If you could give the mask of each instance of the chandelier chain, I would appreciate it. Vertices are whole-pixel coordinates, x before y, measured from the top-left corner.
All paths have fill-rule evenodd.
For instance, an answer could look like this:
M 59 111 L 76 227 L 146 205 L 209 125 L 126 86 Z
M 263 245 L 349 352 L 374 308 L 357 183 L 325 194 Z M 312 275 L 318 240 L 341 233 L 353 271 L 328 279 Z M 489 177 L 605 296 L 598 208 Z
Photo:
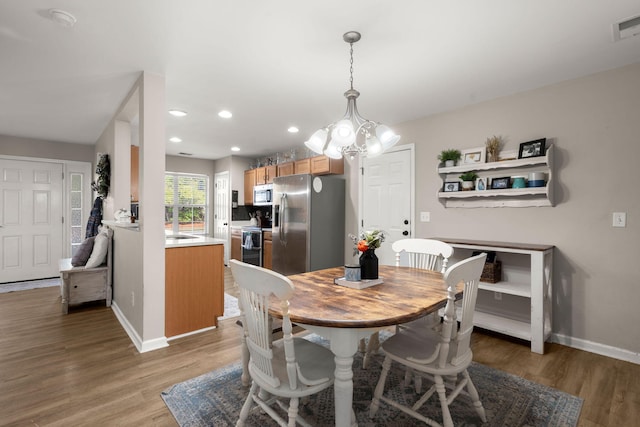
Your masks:
M 353 90 L 353 43 L 350 43 L 350 89 Z

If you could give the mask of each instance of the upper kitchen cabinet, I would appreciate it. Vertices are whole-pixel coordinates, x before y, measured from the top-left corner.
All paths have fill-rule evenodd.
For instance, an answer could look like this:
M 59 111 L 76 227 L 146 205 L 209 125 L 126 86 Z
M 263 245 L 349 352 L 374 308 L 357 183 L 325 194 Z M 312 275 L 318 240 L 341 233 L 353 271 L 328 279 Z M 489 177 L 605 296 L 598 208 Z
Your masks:
M 320 156 L 312 157 L 310 160 L 310 173 L 314 175 L 338 174 L 340 175 L 344 173 L 344 158 L 337 159 L 333 159 L 323 155 Z
M 307 174 L 311 173 L 311 159 L 309 158 L 305 158 L 307 159 L 303 159 L 296 161 L 295 160 L 294 169 L 294 173 L 297 174 Z
M 139 190 L 138 192 L 139 184 L 139 147 L 131 144 L 131 153 L 130 157 L 131 161 L 131 169 L 130 190 L 131 194 L 130 194 L 132 202 L 139 202 Z
M 260 185 L 273 183 L 273 178 L 277 177 L 277 165 L 270 165 L 268 166 L 260 167 L 256 169 L 255 185 Z
M 277 168 L 277 176 L 286 176 L 294 174 L 294 162 L 286 162 L 288 163 L 283 163 L 278 165 Z
M 256 169 L 251 169 L 249 170 L 245 170 L 244 175 L 244 205 L 253 205 L 253 188 L 256 184 Z

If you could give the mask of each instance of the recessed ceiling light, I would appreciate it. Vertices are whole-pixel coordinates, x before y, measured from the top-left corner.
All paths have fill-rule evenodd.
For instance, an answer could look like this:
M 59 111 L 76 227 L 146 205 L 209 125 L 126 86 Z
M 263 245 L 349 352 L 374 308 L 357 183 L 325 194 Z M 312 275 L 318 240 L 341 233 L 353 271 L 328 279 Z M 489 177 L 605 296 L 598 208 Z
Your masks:
M 232 113 L 230 111 L 226 110 L 223 110 L 218 113 L 219 117 L 224 118 L 230 118 L 232 117 Z
M 294 126 L 292 126 L 288 128 L 288 132 L 292 133 L 296 133 L 300 131 L 299 130 L 297 127 Z
M 58 9 L 49 9 L 49 15 L 51 20 L 62 26 L 66 27 L 70 27 L 74 26 L 77 21 L 74 15 L 66 11 Z
M 174 116 L 177 117 L 183 117 L 187 115 L 187 113 L 183 111 L 179 110 L 169 110 L 169 113 Z
M 178 137 L 171 137 L 169 140 L 169 141 L 174 143 L 178 143 L 182 142 L 182 139 Z
M 240 148 L 235 146 L 233 147 L 231 147 L 231 151 L 237 152 L 240 151 Z

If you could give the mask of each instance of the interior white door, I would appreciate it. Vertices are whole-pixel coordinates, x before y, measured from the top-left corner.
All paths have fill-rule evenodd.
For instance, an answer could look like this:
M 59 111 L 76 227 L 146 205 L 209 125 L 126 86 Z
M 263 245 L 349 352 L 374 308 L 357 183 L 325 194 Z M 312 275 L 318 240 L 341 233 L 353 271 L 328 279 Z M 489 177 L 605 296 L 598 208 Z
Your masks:
M 362 230 L 368 230 L 379 229 L 385 231 L 385 241 L 376 252 L 380 264 L 389 265 L 395 265 L 395 254 L 391 247 L 393 242 L 400 239 L 412 237 L 413 231 L 413 212 L 412 208 L 413 196 L 413 170 L 412 151 L 410 147 L 405 148 L 401 146 L 394 150 L 386 152 L 376 158 L 363 158 L 363 174 L 361 182 L 362 206 Z
M 230 255 L 229 226 L 230 222 L 229 218 L 230 212 L 229 171 L 218 173 L 215 174 L 214 201 L 214 237 L 217 238 L 222 239 L 227 242 L 224 246 L 224 262 L 227 266 Z
M 37 162 L 0 159 L 0 283 L 54 277 L 59 275 L 58 263 L 63 251 L 63 184 L 62 179 L 63 167 L 62 163 Z

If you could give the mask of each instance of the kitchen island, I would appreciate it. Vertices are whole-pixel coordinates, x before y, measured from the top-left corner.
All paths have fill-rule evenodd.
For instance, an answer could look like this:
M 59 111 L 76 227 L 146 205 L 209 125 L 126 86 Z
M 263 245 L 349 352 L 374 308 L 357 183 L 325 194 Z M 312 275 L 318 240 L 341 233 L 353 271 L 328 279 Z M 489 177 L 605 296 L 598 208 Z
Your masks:
M 224 240 L 199 236 L 167 235 L 165 249 L 165 337 L 173 338 L 210 329 L 217 326 L 217 318 L 223 315 L 224 307 Z

